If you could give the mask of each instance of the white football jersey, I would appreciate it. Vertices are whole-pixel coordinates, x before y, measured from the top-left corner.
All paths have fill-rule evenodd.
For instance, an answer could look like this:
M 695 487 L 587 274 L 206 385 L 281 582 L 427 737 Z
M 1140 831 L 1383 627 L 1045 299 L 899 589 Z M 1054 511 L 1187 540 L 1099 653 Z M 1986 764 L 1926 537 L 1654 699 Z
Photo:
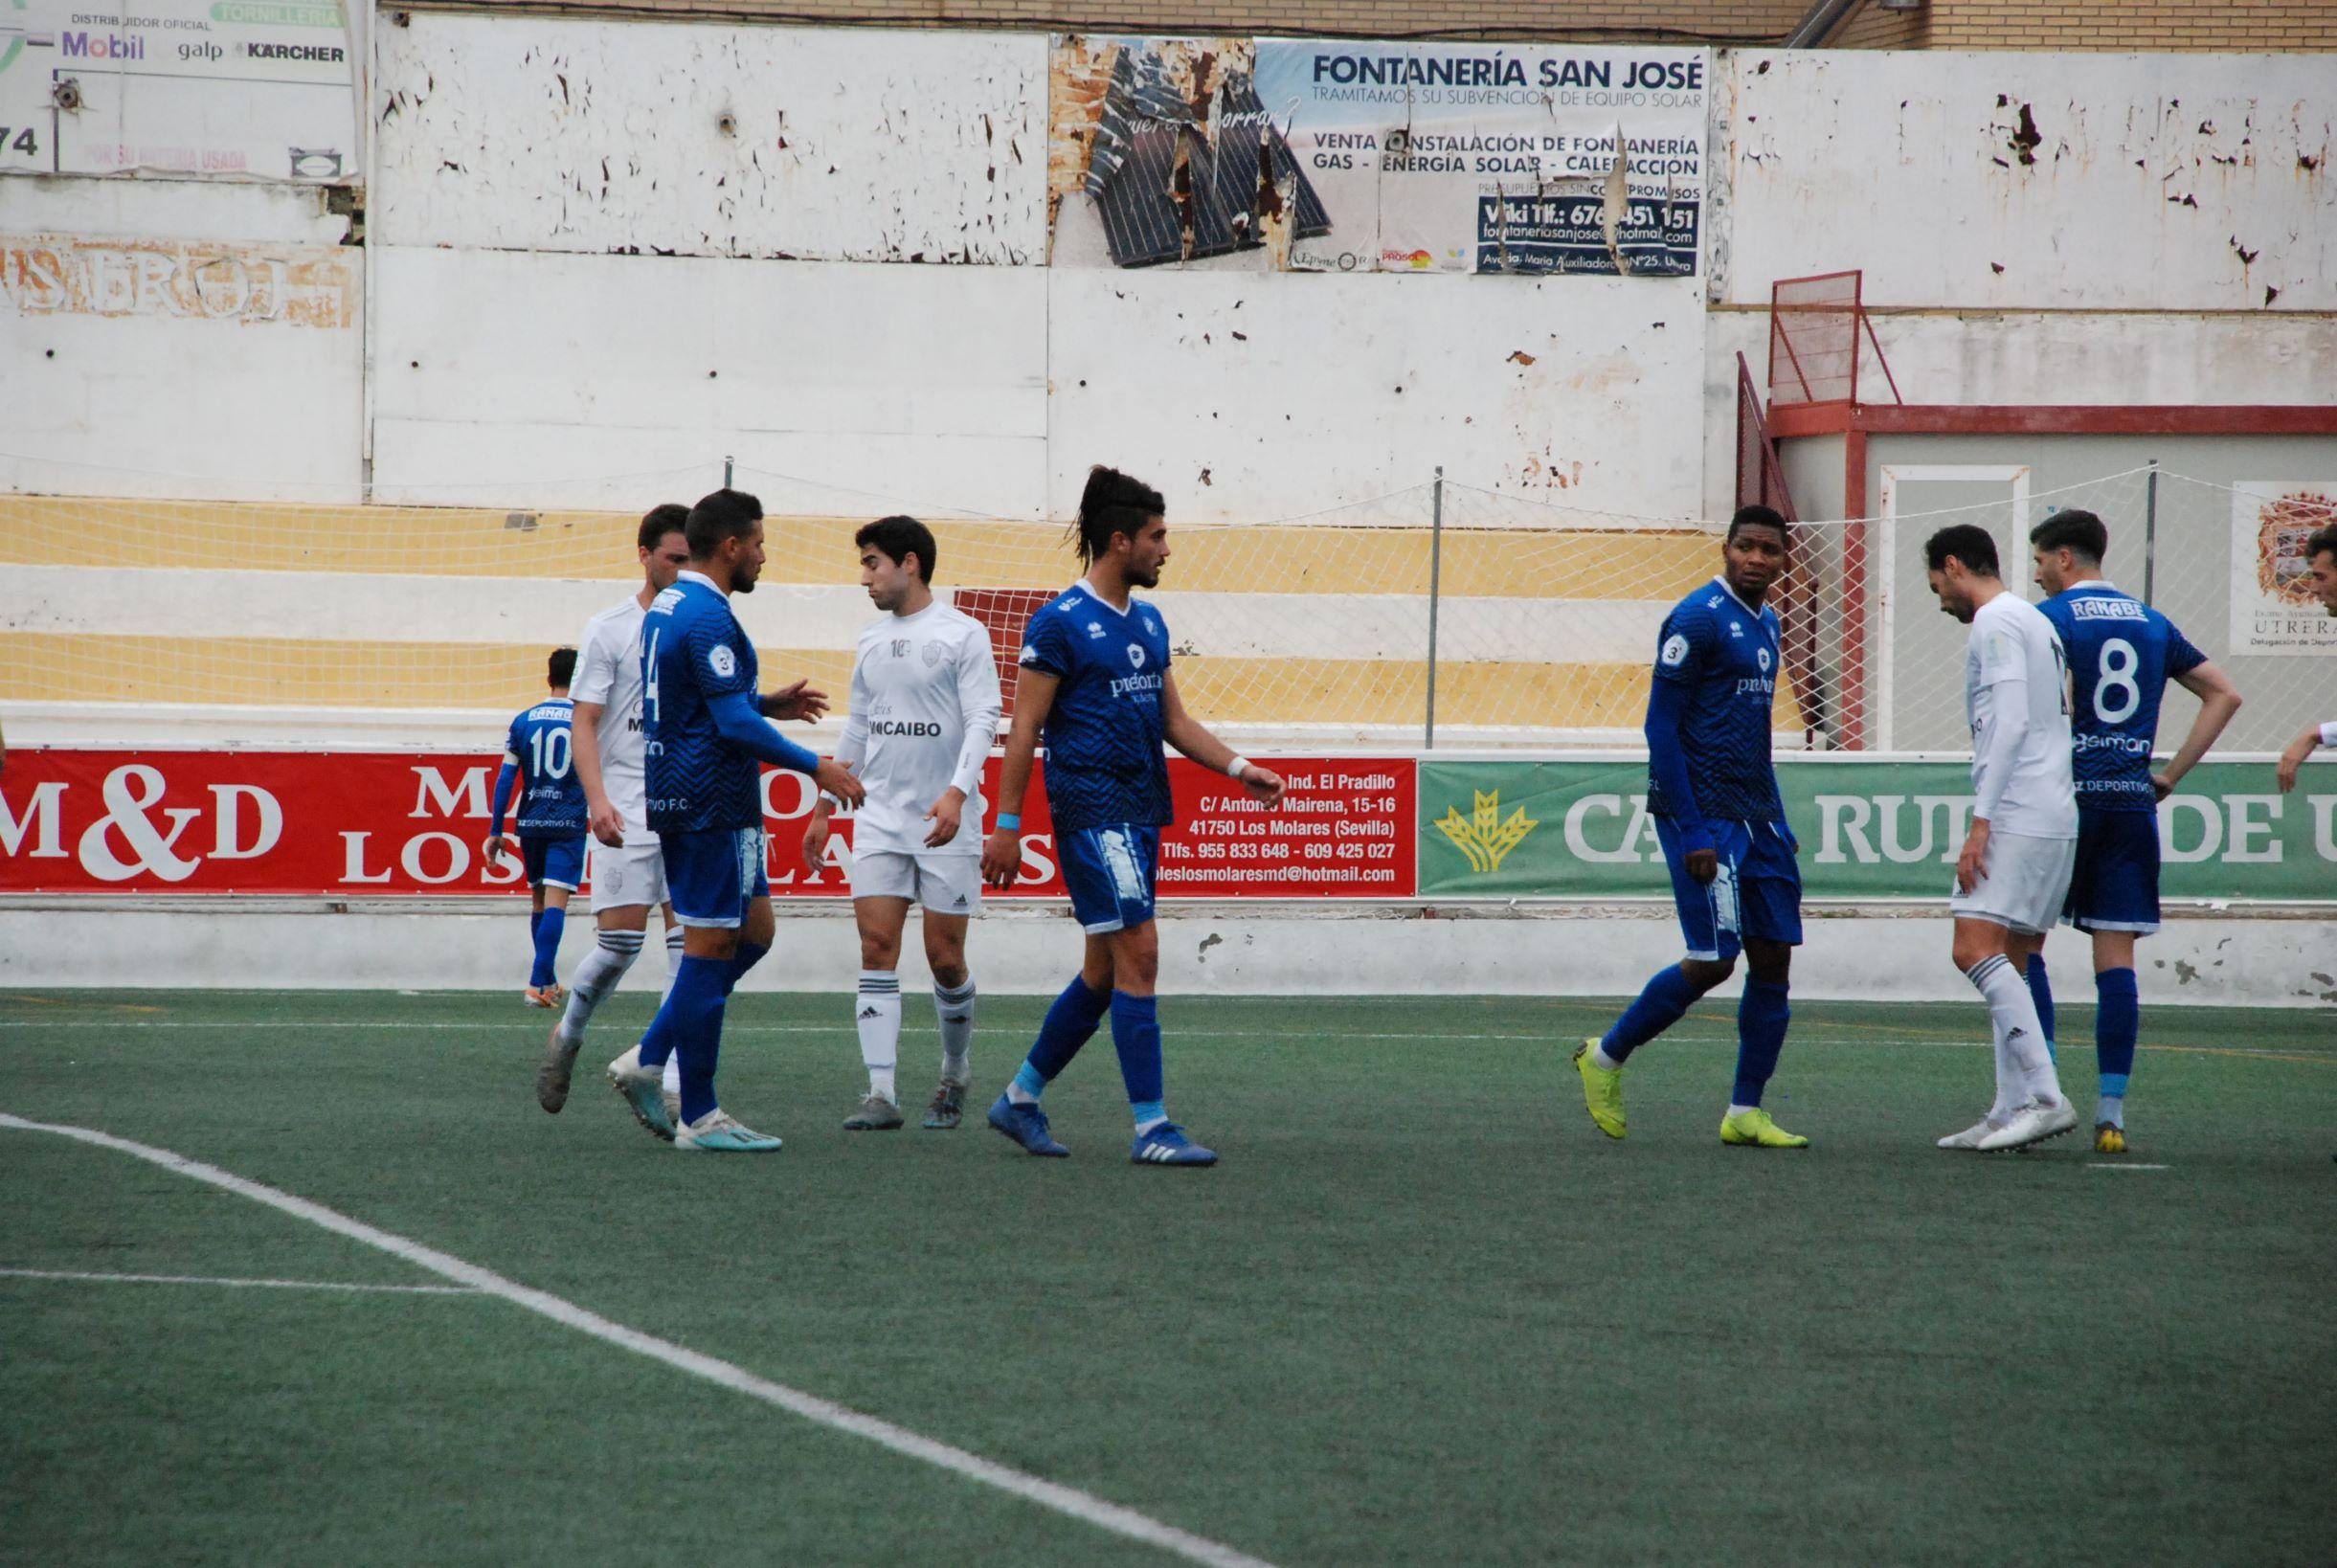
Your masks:
M 642 677 L 640 641 L 645 612 L 635 595 L 631 595 L 591 618 L 581 642 L 571 692 L 573 700 L 603 705 L 595 731 L 603 791 L 623 818 L 625 841 L 630 846 L 657 846 L 661 840 L 647 826 L 645 815 L 645 739 L 641 707 Z
M 861 633 L 852 675 L 847 720 L 836 754 L 839 761 L 852 764 L 868 793 L 856 816 L 855 851 L 978 856 L 985 832 L 981 776 L 1000 721 L 1002 702 L 989 633 L 977 620 L 937 601 L 910 616 L 886 616 Z M 926 818 L 934 802 L 954 784 L 967 795 L 957 836 L 938 850 L 924 847 L 932 827 Z
M 1979 802 L 1996 796 L 1990 830 L 2042 839 L 2075 839 L 2078 829 L 2066 654 L 2053 626 L 2041 612 L 2008 590 L 1978 610 L 1971 623 L 1966 654 L 1966 707 L 1974 744 L 1973 785 Z M 1991 761 L 1990 736 L 2002 723 L 2025 720 L 2026 727 L 2009 763 Z

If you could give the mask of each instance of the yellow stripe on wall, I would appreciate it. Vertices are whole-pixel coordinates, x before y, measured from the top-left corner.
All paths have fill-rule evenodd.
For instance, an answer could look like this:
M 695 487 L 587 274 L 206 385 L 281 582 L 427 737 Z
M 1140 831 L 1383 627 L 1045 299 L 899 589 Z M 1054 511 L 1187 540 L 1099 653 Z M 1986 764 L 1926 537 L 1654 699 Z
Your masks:
M 0 564 L 107 568 L 309 571 L 373 574 L 637 579 L 636 514 L 384 506 L 338 506 L 0 496 Z M 1712 535 L 1691 531 L 1451 529 L 1444 535 L 1441 588 L 1451 596 L 1675 600 L 1719 570 L 1719 545 Z M 1173 528 L 1162 589 L 1180 591 L 1426 594 L 1430 575 L 1429 529 L 1311 525 Z M 934 522 L 939 584 L 1052 590 L 1078 576 L 1076 561 L 1059 524 Z M 853 537 L 865 518 L 773 518 L 767 524 L 765 580 L 775 583 L 850 584 L 859 580 Z

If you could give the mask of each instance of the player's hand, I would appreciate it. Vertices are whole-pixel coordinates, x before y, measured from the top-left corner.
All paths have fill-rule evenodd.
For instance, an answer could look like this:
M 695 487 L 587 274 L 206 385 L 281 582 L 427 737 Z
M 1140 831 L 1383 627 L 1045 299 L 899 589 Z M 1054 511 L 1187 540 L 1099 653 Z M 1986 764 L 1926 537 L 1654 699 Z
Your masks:
M 1710 885 L 1718 876 L 1719 862 L 1716 850 L 1707 848 L 1689 851 L 1684 858 L 1685 868 L 1692 879 L 1700 885 Z
M 1002 891 L 1010 888 L 1020 871 L 1022 858 L 1021 831 L 1001 828 L 993 831 L 985 840 L 981 860 L 983 879 L 988 885 Z
M 1959 891 L 1968 896 L 1985 879 L 1985 859 L 1990 837 L 1990 825 L 1986 819 L 1974 818 L 1957 862 L 1956 875 Z
M 1284 795 L 1285 784 L 1280 775 L 1266 768 L 1253 763 L 1241 782 L 1247 794 L 1270 809 L 1278 806 Z
M 2296 784 L 2300 768 L 2311 750 L 2301 742 L 2293 742 L 2280 755 L 2276 770 L 2276 776 L 2280 793 L 2284 794 L 2292 792 Z
M 825 868 L 824 852 L 830 831 L 829 815 L 823 810 L 813 812 L 801 844 L 801 858 L 807 872 L 816 877 Z
M 2173 781 L 2163 773 L 2155 773 L 2150 775 L 2155 801 L 2164 802 L 2170 795 L 2174 787 Z
M 865 802 L 865 788 L 847 766 L 832 758 L 821 758 L 813 776 L 816 784 L 829 795 L 849 807 L 857 808 Z
M 588 814 L 588 828 L 595 839 L 606 847 L 622 848 L 624 843 L 624 828 L 620 812 L 612 803 L 605 801 L 591 808 Z
M 764 717 L 776 721 L 798 720 L 806 723 L 815 722 L 828 711 L 829 700 L 825 692 L 808 687 L 808 680 L 798 680 L 791 685 L 759 698 L 759 708 Z
M 485 860 L 490 863 L 501 858 L 519 859 L 513 840 L 507 835 L 496 834 L 488 837 L 483 843 L 483 853 Z
M 938 848 L 954 840 L 960 829 L 963 807 L 966 797 L 962 791 L 952 785 L 933 803 L 924 819 L 934 824 L 924 844 L 931 848 Z

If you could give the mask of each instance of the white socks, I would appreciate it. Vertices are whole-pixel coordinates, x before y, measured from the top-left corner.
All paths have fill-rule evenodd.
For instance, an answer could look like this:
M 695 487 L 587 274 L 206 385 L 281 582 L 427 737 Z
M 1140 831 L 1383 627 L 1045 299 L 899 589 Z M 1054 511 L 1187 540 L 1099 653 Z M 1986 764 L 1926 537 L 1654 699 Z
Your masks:
M 969 1051 L 974 1029 L 977 993 L 974 979 L 970 975 L 961 986 L 951 988 L 935 983 L 933 990 L 938 1026 L 943 1051 L 942 1077 L 963 1086 L 971 1082 Z
M 856 1024 L 864 1064 L 869 1072 L 870 1093 L 896 1104 L 895 1073 L 903 1007 L 897 972 L 864 970 L 860 972 L 856 1004 Z
M 613 990 L 640 953 L 644 938 L 642 932 L 616 930 L 598 930 L 595 947 L 579 964 L 572 977 L 568 998 L 559 1027 L 562 1035 L 572 1039 L 581 1035 L 597 1006 Z
M 1990 1111 L 1992 1119 L 2034 1099 L 2057 1101 L 2063 1096 L 2026 977 L 2005 955 L 1997 954 L 1986 958 L 1965 973 L 1982 994 L 1989 1009 L 1997 1054 L 1997 1111 Z

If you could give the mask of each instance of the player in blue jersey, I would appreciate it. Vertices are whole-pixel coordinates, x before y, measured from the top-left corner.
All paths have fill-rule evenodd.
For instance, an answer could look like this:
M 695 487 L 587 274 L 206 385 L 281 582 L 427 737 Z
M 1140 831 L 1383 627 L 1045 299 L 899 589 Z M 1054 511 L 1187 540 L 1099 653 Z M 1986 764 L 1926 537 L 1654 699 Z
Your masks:
M 573 768 L 571 683 L 578 655 L 573 648 L 560 648 L 550 656 L 548 670 L 549 698 L 516 714 L 507 729 L 506 751 L 494 789 L 490 834 L 483 848 L 487 861 L 515 852 L 512 837 L 506 832 L 506 819 L 517 793 L 516 847 L 531 894 L 532 970 L 523 997 L 530 1006 L 554 1007 L 563 999 L 554 970 L 569 899 L 580 884 L 585 853 L 586 815 L 584 793 Z
M 2051 596 L 2038 605 L 2066 648 L 2072 689 L 2073 773 L 2079 816 L 2076 859 L 2062 919 L 2090 935 L 2098 1001 L 2095 1029 L 2101 1092 L 2095 1131 L 2097 1152 L 2114 1154 L 2126 1150 L 2124 1104 L 2140 1031 L 2135 940 L 2158 930 L 2160 850 L 2156 807 L 2208 750 L 2242 705 L 2229 679 L 2162 614 L 2111 585 L 2102 575 L 2108 530 L 2096 513 L 2073 508 L 2053 514 L 2031 531 L 2036 584 Z M 2200 699 L 2200 707 L 2181 746 L 2162 772 L 2151 771 L 2163 690 L 2171 680 Z M 2006 954 L 2023 963 L 2048 1043 L 2055 1039 L 2052 993 L 2042 951 L 2045 937 L 2014 933 Z
M 1099 465 L 1089 475 L 1074 532 L 1084 578 L 1032 616 L 1025 632 L 995 824 L 983 850 L 983 876 L 996 888 L 1011 887 L 1022 861 L 1021 815 L 1042 732 L 1047 748 L 1045 784 L 1059 861 L 1086 940 L 1082 969 L 1049 1008 L 1025 1063 L 988 1113 L 990 1125 L 1035 1155 L 1063 1156 L 1070 1152 L 1053 1138 L 1039 1097 L 1109 1016 L 1135 1123 L 1132 1163 L 1204 1167 L 1218 1159 L 1166 1118 L 1156 992 L 1158 946 L 1153 895 L 1161 827 L 1174 818 L 1163 744 L 1235 780 L 1269 808 L 1279 804 L 1284 785 L 1279 775 L 1240 756 L 1184 711 L 1171 669 L 1171 642 L 1158 612 L 1131 592 L 1156 587 L 1170 553 L 1161 494 L 1126 475 Z
M 850 772 L 787 740 L 769 720 L 756 691 L 757 655 L 729 603 L 730 594 L 753 593 L 764 560 L 762 507 L 753 496 L 724 488 L 692 506 L 685 526 L 689 563 L 651 602 L 640 630 L 647 825 L 658 834 L 668 897 L 685 932 L 685 953 L 677 975 L 643 1041 L 609 1064 L 609 1078 L 645 1128 L 682 1148 L 727 1152 L 775 1152 L 780 1139 L 753 1131 L 719 1109 L 714 1086 L 725 1007 L 737 981 L 768 952 L 775 931 L 766 873 L 759 762 L 809 774 L 828 793 L 857 806 L 864 792 Z M 662 1091 L 663 1064 L 669 1053 L 679 1056 L 679 1119 L 668 1117 Z
M 1741 951 L 1750 963 L 1738 1015 L 1740 1047 L 1735 1085 L 1719 1134 L 1726 1146 L 1802 1149 L 1809 1140 L 1780 1129 L 1760 1103 L 1787 1032 L 1790 951 L 1802 941 L 1797 843 L 1785 819 L 1771 759 L 1771 713 L 1781 660 L 1781 619 L 1763 602 L 1787 563 L 1787 524 L 1774 508 L 1748 504 L 1734 515 L 1724 539 L 1721 574 L 1676 604 L 1661 625 L 1644 732 L 1650 749 L 1650 809 L 1668 864 L 1687 951 L 1682 962 L 1659 972 L 1604 1037 L 1587 1039 L 1574 1055 L 1591 1119 L 1610 1138 L 1627 1135 L 1619 1075 L 1631 1052 L 1676 1021 L 1697 999 L 1731 976 Z

